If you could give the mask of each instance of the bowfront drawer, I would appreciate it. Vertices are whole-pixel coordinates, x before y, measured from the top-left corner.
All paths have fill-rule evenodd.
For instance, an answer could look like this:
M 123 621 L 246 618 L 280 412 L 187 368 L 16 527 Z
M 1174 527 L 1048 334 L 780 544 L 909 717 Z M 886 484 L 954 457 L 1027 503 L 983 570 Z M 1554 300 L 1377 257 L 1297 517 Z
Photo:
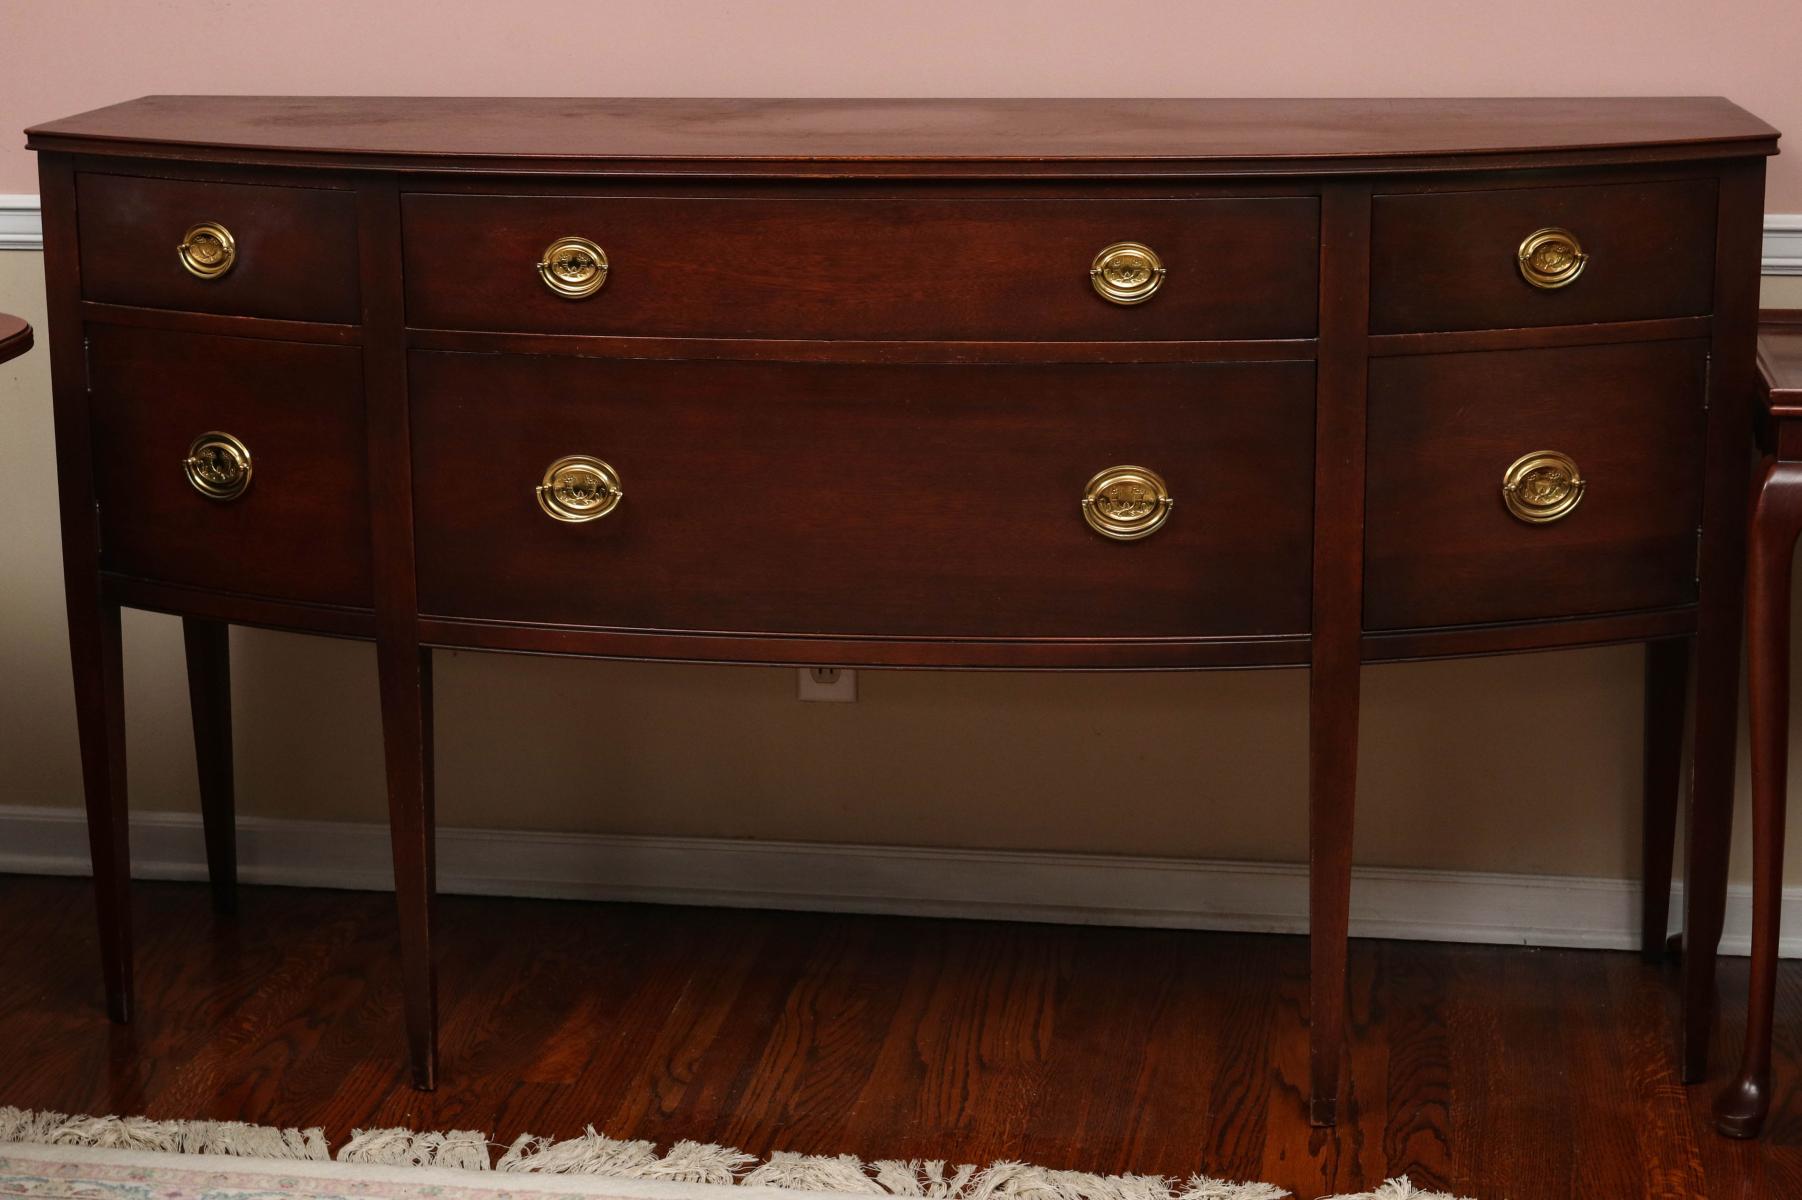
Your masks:
M 1523 327 L 1692 316 L 1711 311 L 1716 195 L 1714 180 L 1700 180 L 1378 196 L 1373 202 L 1371 327 L 1379 333 Z
M 168 180 L 88 173 L 78 176 L 78 215 L 82 290 L 87 300 L 147 307 L 244 316 L 351 324 L 359 322 L 358 239 L 354 193 L 320 188 Z
M 1007 340 L 1296 338 L 1312 336 L 1317 326 L 1318 204 L 1312 197 L 1175 200 L 595 198 L 414 194 L 403 197 L 408 322 L 415 327 L 571 334 L 772 338 Z
M 1705 340 L 1389 358 L 1371 364 L 1368 416 L 1365 624 L 1370 629 L 1417 628 L 1658 608 L 1695 602 L 1704 448 Z
M 100 326 L 90 328 L 94 474 L 100 513 L 103 569 L 135 577 L 279 599 L 368 607 L 372 601 L 360 353 L 350 348 Z
M 418 581 L 424 614 L 624 628 L 911 637 L 1152 637 L 1306 632 L 1309 614 L 1313 364 L 929 366 L 627 361 L 415 352 L 410 361 Z

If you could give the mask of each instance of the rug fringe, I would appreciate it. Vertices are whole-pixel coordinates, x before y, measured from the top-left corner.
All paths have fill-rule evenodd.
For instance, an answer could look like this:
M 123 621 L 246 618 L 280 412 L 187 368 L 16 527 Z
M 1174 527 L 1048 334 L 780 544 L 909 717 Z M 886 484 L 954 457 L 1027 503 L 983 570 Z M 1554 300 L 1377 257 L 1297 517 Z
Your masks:
M 173 1153 L 229 1155 L 279 1160 L 328 1161 L 331 1156 L 322 1128 L 284 1129 L 226 1121 L 162 1121 L 139 1117 L 94 1117 L 0 1106 L 0 1143 L 8 1142 L 79 1146 Z
M 1444 1193 L 1427 1193 L 1414 1188 L 1409 1179 L 1405 1176 L 1387 1180 L 1377 1188 L 1368 1192 L 1329 1198 L 1329 1200 L 1469 1200 Z
M 789 1190 L 939 1200 L 1282 1200 L 1291 1194 L 1269 1183 L 1226 1181 L 1196 1174 L 1185 1181 L 1150 1175 L 1099 1175 L 1003 1161 L 984 1168 L 935 1160 L 882 1160 L 867 1164 L 854 1157 L 775 1152 L 765 1162 L 736 1149 L 681 1140 L 660 1155 L 652 1141 L 612 1139 L 588 1125 L 580 1135 L 563 1140 L 522 1134 L 492 1163 L 487 1135 L 478 1131 L 418 1132 L 400 1128 L 356 1130 L 335 1156 L 339 1162 L 523 1174 L 566 1174 L 698 1184 L 759 1186 Z M 285 1129 L 223 1121 L 161 1121 L 138 1117 L 89 1117 L 0 1106 L 0 1144 L 11 1142 L 302 1161 L 329 1161 L 334 1158 L 321 1128 Z M 1446 1194 L 1421 1192 L 1400 1176 L 1371 1191 L 1328 1200 L 1458 1200 Z
M 421 1133 L 399 1128 L 368 1130 L 353 1129 L 352 1137 L 338 1152 L 337 1161 L 381 1165 L 424 1167 L 434 1166 L 476 1171 L 490 1171 L 489 1145 L 485 1135 L 478 1131 L 459 1130 Z

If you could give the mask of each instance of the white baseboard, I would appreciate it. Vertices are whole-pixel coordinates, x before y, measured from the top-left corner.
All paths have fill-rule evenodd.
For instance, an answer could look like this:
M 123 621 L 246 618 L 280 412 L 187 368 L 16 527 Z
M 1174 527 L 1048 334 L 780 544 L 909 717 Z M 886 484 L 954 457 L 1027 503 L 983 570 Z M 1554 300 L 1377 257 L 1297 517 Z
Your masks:
M 0 250 L 41 250 L 43 245 L 41 216 L 39 197 L 34 194 L 0 194 Z
M 442 829 L 437 840 L 439 889 L 446 893 L 1287 933 L 1306 930 L 1307 876 L 1300 865 L 1028 852 L 686 838 Z M 1360 867 L 1354 874 L 1351 921 L 1353 936 L 1600 949 L 1637 948 L 1640 885 L 1630 880 Z M 387 832 L 382 825 L 251 818 L 239 820 L 240 875 L 246 883 L 388 891 L 392 885 Z M 89 872 L 83 815 L 72 809 L 0 805 L 0 872 L 83 875 Z M 131 821 L 135 877 L 201 881 L 206 873 L 199 818 L 190 814 L 142 813 Z M 1732 888 L 1723 952 L 1744 954 L 1749 934 L 1749 888 Z M 1785 957 L 1802 957 L 1802 889 L 1789 889 L 1784 901 Z
M 1766 214 L 1762 254 L 1762 273 L 1766 275 L 1802 275 L 1802 214 Z M 39 196 L 32 194 L 0 194 L 0 249 L 42 250 L 42 232 Z
M 1762 254 L 1762 273 L 1766 275 L 1802 275 L 1802 214 L 1766 214 Z

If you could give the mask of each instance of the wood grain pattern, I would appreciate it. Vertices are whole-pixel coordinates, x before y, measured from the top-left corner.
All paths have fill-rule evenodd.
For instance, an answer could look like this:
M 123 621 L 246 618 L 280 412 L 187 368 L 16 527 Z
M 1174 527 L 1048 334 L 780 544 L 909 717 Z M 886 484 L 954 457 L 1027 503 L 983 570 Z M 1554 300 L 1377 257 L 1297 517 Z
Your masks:
M 1320 172 L 1562 165 L 1770 154 L 1777 131 L 1722 97 L 1431 99 L 686 99 L 409 97 L 151 96 L 28 129 L 29 149 L 168 158 L 527 172 L 608 171 L 847 174 L 926 173 L 937 163 L 949 172 L 1035 174 L 1225 172 Z
M 413 463 L 422 502 L 416 524 L 421 611 L 438 616 L 636 629 L 965 638 L 1150 637 L 1289 634 L 1306 630 L 1311 446 L 1294 432 L 1307 426 L 1314 401 L 1314 367 L 1306 363 L 1110 366 L 917 366 L 600 362 L 580 358 L 412 354 Z M 1078 502 L 1091 475 L 1117 464 L 1142 464 L 1165 477 L 1177 502 L 1163 528 L 1138 542 L 1111 542 L 1086 526 Z M 542 513 L 533 493 L 549 463 L 575 452 L 599 456 L 619 471 L 626 496 L 612 514 L 584 525 L 560 523 Z
M 1381 630 L 1656 608 L 1693 603 L 1704 468 L 1696 449 L 1703 439 L 1707 342 L 1686 342 L 1385 358 L 1371 363 L 1365 627 Z M 1588 485 L 1574 511 L 1550 525 L 1526 524 L 1508 513 L 1501 490 L 1504 473 L 1520 455 L 1551 449 L 1571 456 Z
M 133 306 L 305 321 L 351 323 L 358 313 L 355 198 L 351 192 L 323 188 L 142 178 L 86 171 L 77 177 L 84 299 Z M 237 259 L 225 274 L 209 279 L 196 278 L 183 267 L 176 251 L 188 229 L 204 220 L 221 223 L 234 235 Z
M 373 586 L 360 355 L 356 349 L 125 327 L 90 326 L 88 355 L 103 569 L 180 584 L 310 603 L 367 606 Z M 222 502 L 199 495 L 181 468 L 194 437 L 219 430 L 238 436 L 251 451 L 251 486 L 240 498 Z
M 426 328 L 566 334 L 799 339 L 1121 340 L 1307 338 L 1315 333 L 1319 215 L 1315 196 L 1180 200 L 1106 199 L 785 198 L 407 194 L 402 198 L 408 324 Z M 1089 270 L 1098 251 L 1121 240 L 1147 243 L 1169 271 L 1152 298 L 1128 307 L 1107 302 L 1091 286 Z M 585 235 L 600 244 L 611 264 L 606 283 L 594 296 L 572 301 L 549 291 L 534 266 L 555 238 Z
M 1802 963 L 1777 968 L 1774 1112 L 1762 1142 L 1732 1143 L 1712 1133 L 1709 1092 L 1682 1088 L 1669 1049 L 1678 1021 L 1671 971 L 1628 954 L 1365 941 L 1351 943 L 1346 1102 L 1338 1131 L 1307 1126 L 1306 947 L 1303 938 L 450 897 L 441 900 L 444 1070 L 437 1092 L 415 1093 L 393 1048 L 393 1014 L 400 998 L 391 898 L 381 895 L 246 886 L 237 920 L 215 921 L 205 885 L 139 884 L 142 988 L 160 998 L 129 1027 L 110 1027 L 93 1003 L 95 936 L 85 880 L 0 877 L 0 1097 L 27 1107 L 321 1125 L 339 1143 L 356 1127 L 477 1128 L 504 1143 L 524 1132 L 571 1137 L 589 1123 L 613 1137 L 731 1142 L 759 1156 L 776 1149 L 882 1157 L 1016 1158 L 1069 1169 L 1264 1178 L 1303 1197 L 1372 1187 L 1394 1173 L 1465 1196 L 1556 1199 L 1775 1200 L 1802 1190 Z M 1741 1012 L 1731 1012 L 1718 1039 L 1723 1054 L 1737 1049 Z M 1743 959 L 1723 964 L 1728 989 L 1744 987 Z
M 1371 325 L 1378 333 L 1544 326 L 1683 317 L 1708 313 L 1713 291 L 1715 184 L 1711 177 L 1672 181 L 1378 196 L 1373 205 Z M 1554 290 L 1535 289 L 1522 278 L 1515 255 L 1524 237 L 1543 227 L 1564 227 L 1576 234 L 1589 260 L 1575 281 Z

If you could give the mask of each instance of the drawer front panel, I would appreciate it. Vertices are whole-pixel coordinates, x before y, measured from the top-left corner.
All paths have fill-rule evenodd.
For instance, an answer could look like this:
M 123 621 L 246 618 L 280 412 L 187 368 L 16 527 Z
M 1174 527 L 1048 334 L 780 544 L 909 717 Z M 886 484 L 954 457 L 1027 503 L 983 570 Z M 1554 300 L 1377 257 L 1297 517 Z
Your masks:
M 1312 363 L 1113 366 L 908 366 L 622 361 L 415 352 L 410 361 L 418 579 L 423 613 L 621 628 L 922 637 L 1161 637 L 1295 633 L 1307 630 L 1312 462 Z M 1111 541 L 1086 525 L 1080 500 L 1091 475 L 1127 463 L 1161 474 L 1176 502 L 1162 528 L 1138 541 Z M 578 525 L 549 517 L 533 493 L 550 464 L 568 455 L 593 455 L 615 469 L 623 496 L 608 515 Z
M 1317 326 L 1318 202 L 1312 197 L 1185 200 L 950 200 L 508 197 L 417 194 L 403 197 L 408 319 L 414 327 L 544 333 L 701 337 L 991 340 L 1292 338 L 1312 336 Z M 1091 268 L 1102 249 L 1123 241 L 1143 243 L 1159 257 L 1167 274 L 1150 298 L 1124 306 L 1103 298 L 1091 281 Z M 566 299 L 545 286 L 537 267 L 549 245 L 564 237 L 588 238 L 606 254 L 605 284 L 585 299 Z
M 354 194 L 318 188 L 165 180 L 89 173 L 77 177 L 82 289 L 87 300 L 138 306 L 257 317 L 351 324 L 359 322 L 358 239 Z M 214 223 L 231 235 L 232 259 L 224 272 L 203 278 L 184 265 L 181 247 L 193 226 Z M 194 259 L 203 271 L 218 254 L 216 237 L 210 254 Z
M 1365 622 L 1369 629 L 1418 628 L 1655 608 L 1694 603 L 1702 483 L 1707 342 L 1688 341 L 1380 359 L 1372 362 L 1369 394 Z M 1503 489 L 1505 472 L 1525 455 L 1553 451 L 1573 461 L 1584 487 L 1574 509 L 1555 515 L 1570 490 L 1555 476 L 1538 496 L 1529 478 L 1515 492 L 1527 515 L 1555 519 L 1534 524 L 1512 513 Z
M 1523 327 L 1692 316 L 1711 311 L 1716 203 L 1715 181 L 1706 180 L 1380 196 L 1373 201 L 1371 329 L 1380 333 Z M 1546 228 L 1568 230 L 1586 257 L 1575 278 L 1557 287 L 1535 287 L 1522 271 L 1518 255 L 1529 235 Z
M 298 601 L 368 607 L 372 602 L 360 353 L 348 348 L 100 326 L 90 328 L 95 484 L 100 507 L 104 569 L 164 582 Z M 250 453 L 249 486 L 235 499 L 209 499 L 193 485 L 183 467 L 195 438 L 216 431 L 236 437 Z

